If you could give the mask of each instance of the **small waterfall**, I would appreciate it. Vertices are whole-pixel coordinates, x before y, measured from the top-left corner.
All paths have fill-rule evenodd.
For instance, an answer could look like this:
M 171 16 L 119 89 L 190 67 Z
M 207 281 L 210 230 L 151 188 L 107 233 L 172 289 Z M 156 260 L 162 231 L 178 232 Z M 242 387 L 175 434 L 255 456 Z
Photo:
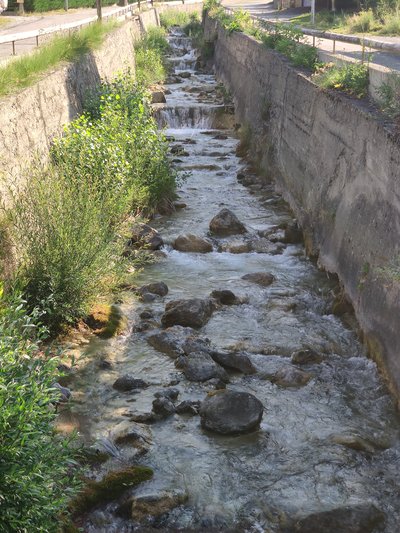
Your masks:
M 160 128 L 171 128 L 176 129 L 180 128 L 203 129 L 213 129 L 216 119 L 217 111 L 222 108 L 220 106 L 200 105 L 196 105 L 194 106 L 175 106 L 171 107 L 161 106 L 155 110 L 155 117 Z

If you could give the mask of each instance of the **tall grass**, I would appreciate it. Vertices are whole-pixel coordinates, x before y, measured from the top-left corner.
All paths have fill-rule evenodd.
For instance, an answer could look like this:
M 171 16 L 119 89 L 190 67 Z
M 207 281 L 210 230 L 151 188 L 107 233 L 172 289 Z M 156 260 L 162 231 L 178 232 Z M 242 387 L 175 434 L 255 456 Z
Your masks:
M 48 70 L 63 62 L 70 62 L 93 49 L 95 49 L 101 45 L 106 34 L 116 27 L 117 23 L 114 20 L 101 23 L 96 23 L 81 30 L 73 33 L 69 36 L 56 36 L 51 41 L 32 53 L 11 61 L 3 67 L 0 67 L 0 96 L 9 94 L 19 89 L 27 87 L 34 83 Z
M 349 94 L 358 98 L 362 98 L 366 96 L 368 92 L 369 71 L 367 65 L 356 63 L 351 63 L 341 66 L 329 64 L 324 65 L 312 78 L 315 83 L 321 87 L 341 90 Z
M 166 36 L 167 33 L 165 28 L 150 28 L 145 36 L 140 40 L 135 43 L 135 50 L 136 72 L 137 77 L 144 86 L 148 86 L 152 84 L 164 82 L 166 76 L 167 70 L 165 59 L 165 55 L 169 48 L 169 45 Z

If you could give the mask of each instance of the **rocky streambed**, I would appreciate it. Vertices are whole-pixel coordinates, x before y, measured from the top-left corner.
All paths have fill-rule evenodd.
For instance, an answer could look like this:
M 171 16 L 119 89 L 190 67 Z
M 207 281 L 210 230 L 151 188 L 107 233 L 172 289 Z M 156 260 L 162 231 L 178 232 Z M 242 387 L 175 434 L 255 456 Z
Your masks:
M 133 281 L 140 286 L 137 299 L 127 293 L 122 308 L 130 323 L 125 333 L 110 340 L 94 338 L 85 346 L 70 346 L 83 363 L 70 377 L 72 399 L 60 415 L 59 427 L 76 427 L 91 450 L 90 472 L 98 498 L 87 492 L 84 506 L 78 506 L 77 524 L 88 532 L 181 531 L 318 532 L 396 532 L 400 529 L 399 417 L 373 362 L 366 358 L 349 316 L 337 317 L 332 311 L 338 284 L 306 257 L 299 227 L 272 183 L 266 183 L 237 153 L 238 140 L 232 107 L 226 104 L 226 94 L 211 74 L 197 69 L 196 56 L 189 39 L 177 30 L 169 37 L 175 69 L 169 80 L 165 103 L 155 104 L 158 120 L 172 140 L 171 156 L 178 167 L 191 173 L 180 189 L 173 215 L 156 217 L 151 228 L 141 225 L 134 230 L 130 245 L 134 248 L 145 243 L 159 256 L 157 262 L 146 267 Z

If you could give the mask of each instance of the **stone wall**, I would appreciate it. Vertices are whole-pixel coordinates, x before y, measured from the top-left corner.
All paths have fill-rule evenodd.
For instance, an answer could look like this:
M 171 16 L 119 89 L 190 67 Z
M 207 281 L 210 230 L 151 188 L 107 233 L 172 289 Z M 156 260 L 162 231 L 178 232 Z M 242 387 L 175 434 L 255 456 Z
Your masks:
M 323 90 L 314 85 L 304 73 L 293 68 L 283 56 L 266 48 L 251 37 L 238 33 L 228 35 L 210 19 L 205 21 L 206 39 L 215 41 L 215 54 L 214 61 L 216 73 L 233 95 L 239 121 L 251 126 L 253 155 L 269 177 L 273 178 L 294 211 L 304 231 L 308 251 L 318 257 L 319 263 L 330 272 L 337 273 L 347 295 L 353 304 L 369 352 L 378 362 L 396 396 L 400 399 L 400 238 L 400 147 L 398 137 L 387 128 L 381 118 L 365 104 L 333 91 Z
M 47 157 L 50 144 L 54 136 L 62 133 L 62 127 L 81 112 L 83 99 L 86 91 L 98 85 L 101 78 L 110 78 L 118 71 L 126 67 L 134 68 L 134 58 L 133 39 L 141 35 L 138 21 L 129 21 L 108 35 L 100 48 L 81 57 L 78 61 L 64 66 L 46 74 L 34 85 L 22 91 L 1 100 L 0 127 L 0 170 L 7 175 L 18 176 L 22 169 L 30 164 L 34 156 Z

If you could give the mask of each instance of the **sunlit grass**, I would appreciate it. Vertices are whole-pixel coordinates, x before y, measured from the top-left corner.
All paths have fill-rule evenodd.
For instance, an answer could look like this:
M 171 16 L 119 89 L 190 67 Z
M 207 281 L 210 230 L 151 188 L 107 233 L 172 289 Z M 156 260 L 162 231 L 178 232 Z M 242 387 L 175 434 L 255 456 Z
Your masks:
M 56 36 L 47 44 L 30 54 L 11 61 L 4 66 L 0 68 L 0 96 L 4 96 L 22 88 L 28 87 L 38 80 L 41 75 L 49 69 L 63 62 L 70 62 L 91 50 L 98 48 L 102 43 L 106 34 L 118 25 L 114 20 L 108 22 L 96 23 L 81 30 L 73 33 L 69 36 Z

